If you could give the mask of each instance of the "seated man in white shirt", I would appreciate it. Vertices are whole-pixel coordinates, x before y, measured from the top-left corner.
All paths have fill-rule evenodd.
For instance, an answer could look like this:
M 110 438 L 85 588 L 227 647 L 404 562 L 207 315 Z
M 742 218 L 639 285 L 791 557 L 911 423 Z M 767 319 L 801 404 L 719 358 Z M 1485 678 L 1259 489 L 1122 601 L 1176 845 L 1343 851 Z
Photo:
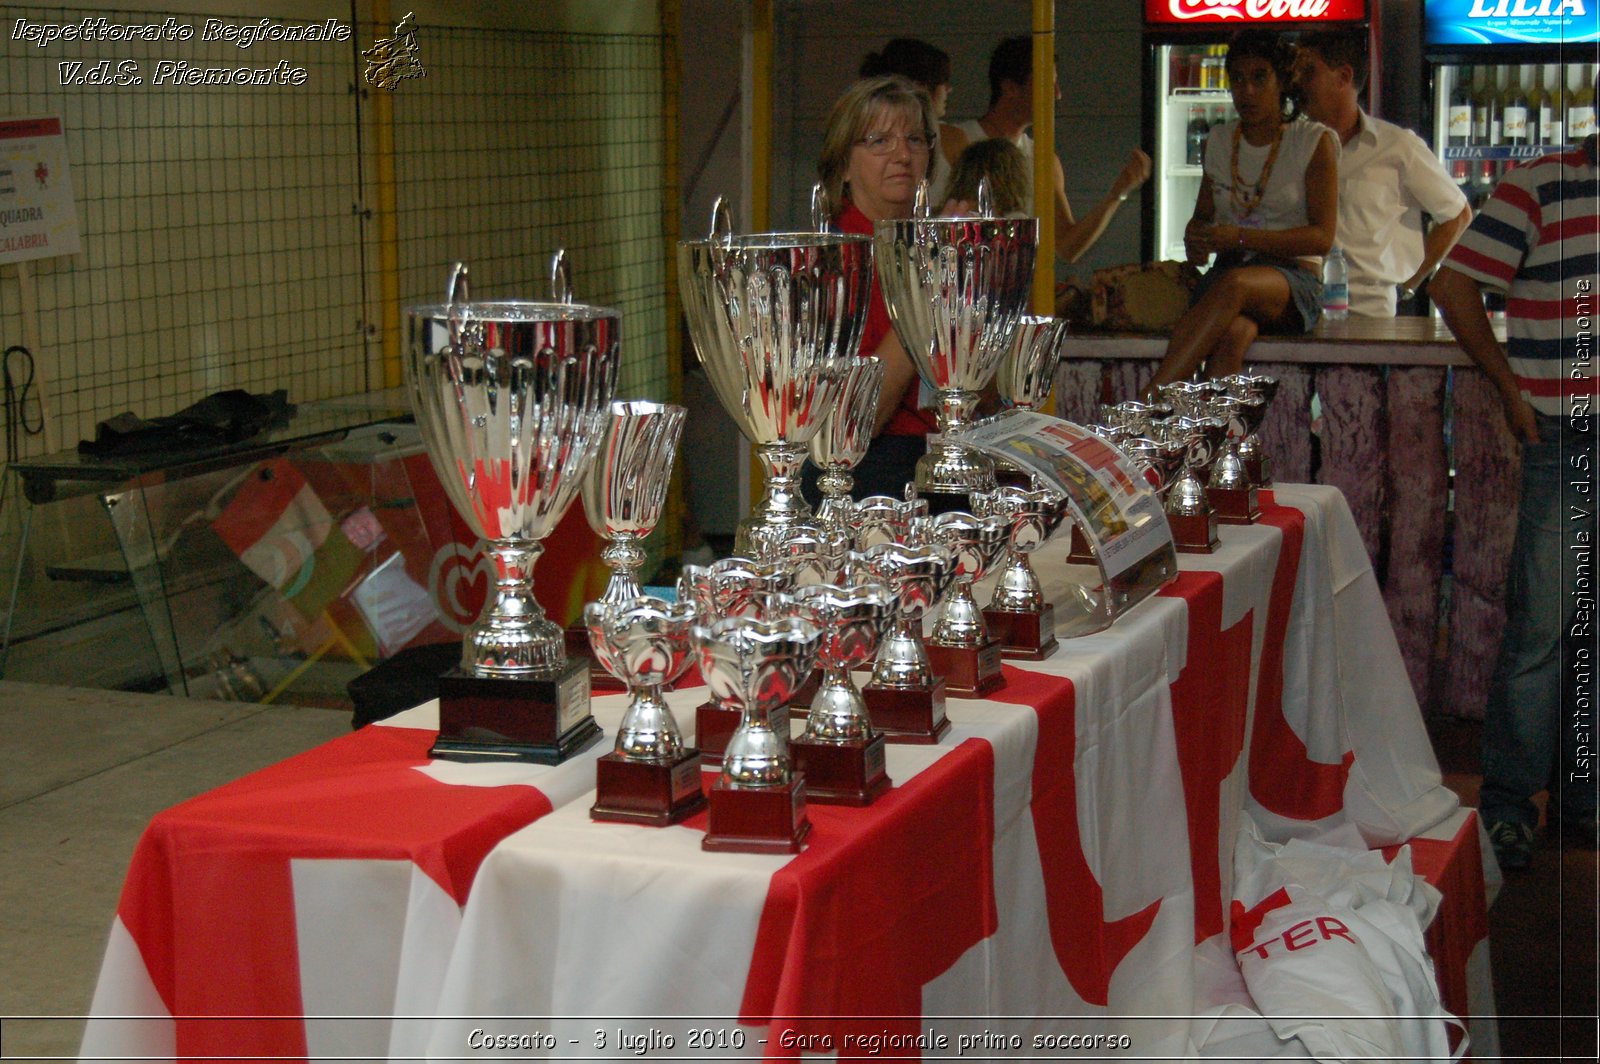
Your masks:
M 1349 267 L 1350 309 L 1355 315 L 1393 317 L 1398 296 L 1409 297 L 1426 281 L 1471 221 L 1472 212 L 1464 194 L 1444 169 L 1438 158 L 1415 133 L 1364 113 L 1357 98 L 1366 85 L 1369 68 L 1365 30 L 1316 30 L 1300 42 L 1296 73 L 1306 115 L 1334 130 L 1342 145 L 1339 167 L 1339 204 L 1336 243 L 1342 248 Z M 1430 215 L 1433 225 L 1424 236 L 1421 215 Z

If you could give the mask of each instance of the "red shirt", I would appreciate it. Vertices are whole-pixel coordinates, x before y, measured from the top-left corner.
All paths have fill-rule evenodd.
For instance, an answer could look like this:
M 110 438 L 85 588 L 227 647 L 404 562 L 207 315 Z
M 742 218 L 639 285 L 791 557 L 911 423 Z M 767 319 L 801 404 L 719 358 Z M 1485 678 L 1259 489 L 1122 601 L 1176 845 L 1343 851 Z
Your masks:
M 902 395 L 900 405 L 882 431 L 881 435 L 912 436 L 925 436 L 937 429 L 937 419 L 932 411 L 922 410 L 918 404 L 920 378 L 914 375 Z M 873 277 L 868 311 L 859 352 L 863 357 L 875 354 L 891 330 L 892 326 L 876 271 Z M 845 206 L 833 222 L 845 234 L 874 235 L 873 222 L 847 200 Z

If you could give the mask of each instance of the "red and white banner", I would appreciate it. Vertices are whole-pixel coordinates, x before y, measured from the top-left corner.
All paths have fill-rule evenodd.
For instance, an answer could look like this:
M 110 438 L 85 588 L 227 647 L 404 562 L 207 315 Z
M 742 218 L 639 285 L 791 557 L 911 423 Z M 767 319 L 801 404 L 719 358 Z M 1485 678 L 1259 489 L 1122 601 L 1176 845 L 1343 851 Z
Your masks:
M 1212 26 L 1236 29 L 1255 23 L 1306 25 L 1339 22 L 1366 21 L 1368 17 L 1367 0 L 1145 0 L 1145 21 L 1148 26 Z

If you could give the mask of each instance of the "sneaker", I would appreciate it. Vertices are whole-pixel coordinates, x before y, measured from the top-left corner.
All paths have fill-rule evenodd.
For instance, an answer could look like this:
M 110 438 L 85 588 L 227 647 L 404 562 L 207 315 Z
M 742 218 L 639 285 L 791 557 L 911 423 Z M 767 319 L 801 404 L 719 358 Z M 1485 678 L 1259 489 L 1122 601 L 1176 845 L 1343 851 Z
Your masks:
M 1530 825 L 1512 821 L 1495 821 L 1488 824 L 1487 832 L 1500 868 L 1504 871 L 1523 870 L 1529 868 L 1532 862 L 1534 831 Z

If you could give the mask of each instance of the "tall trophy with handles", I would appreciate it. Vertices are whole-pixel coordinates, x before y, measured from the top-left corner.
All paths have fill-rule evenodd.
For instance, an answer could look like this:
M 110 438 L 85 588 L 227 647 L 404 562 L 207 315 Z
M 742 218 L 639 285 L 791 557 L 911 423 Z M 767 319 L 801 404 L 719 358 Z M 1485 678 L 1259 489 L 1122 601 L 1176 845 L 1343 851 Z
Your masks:
M 460 666 L 440 679 L 440 735 L 433 756 L 472 760 L 560 761 L 599 738 L 600 730 L 589 711 L 589 664 L 567 658 L 561 628 L 545 616 L 533 594 L 531 572 L 545 538 L 570 505 L 599 445 L 617 374 L 620 315 L 616 310 L 572 302 L 562 253 L 552 266 L 554 295 L 551 301 L 471 302 L 465 266 L 454 267 L 446 303 L 408 308 L 406 382 L 430 460 L 457 512 L 483 541 L 494 568 L 494 592 L 465 639 Z

